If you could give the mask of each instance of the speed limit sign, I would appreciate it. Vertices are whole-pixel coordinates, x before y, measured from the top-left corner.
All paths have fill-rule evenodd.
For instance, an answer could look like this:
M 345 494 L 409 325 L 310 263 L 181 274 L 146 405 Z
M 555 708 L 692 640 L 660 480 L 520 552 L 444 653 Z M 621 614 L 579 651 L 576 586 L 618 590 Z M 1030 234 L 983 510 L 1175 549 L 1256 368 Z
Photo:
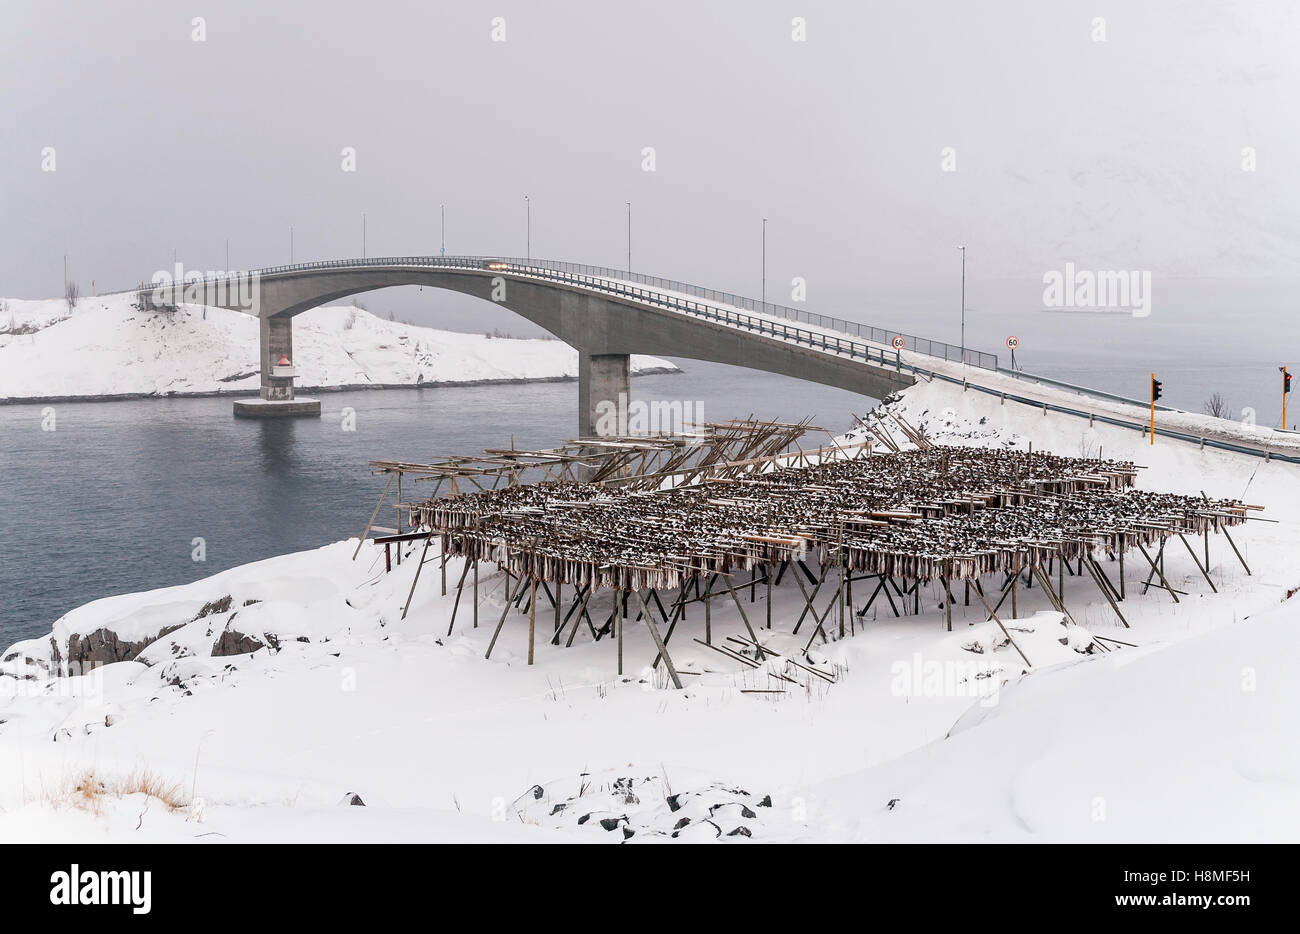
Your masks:
M 1006 338 L 1006 346 L 1013 351 L 1019 347 L 1020 343 L 1019 338 L 1013 335 Z
M 897 336 L 892 339 L 892 345 L 897 351 L 905 348 L 905 339 L 901 336 Z

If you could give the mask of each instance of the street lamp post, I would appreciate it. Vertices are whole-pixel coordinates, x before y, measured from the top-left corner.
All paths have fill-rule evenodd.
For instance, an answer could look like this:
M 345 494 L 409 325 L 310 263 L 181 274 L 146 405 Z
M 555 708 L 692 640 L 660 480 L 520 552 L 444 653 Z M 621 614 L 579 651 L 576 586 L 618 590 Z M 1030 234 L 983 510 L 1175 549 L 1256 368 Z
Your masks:
M 290 263 L 292 264 L 294 260 L 294 229 L 291 224 L 289 228 L 290 240 Z
M 632 237 L 632 220 L 631 209 L 632 203 L 626 201 L 627 209 L 627 269 L 630 276 L 631 273 Z
M 761 303 L 765 308 L 766 272 L 766 230 L 767 218 L 764 217 L 762 223 L 762 274 L 761 297 Z
M 363 211 L 363 249 L 362 258 L 366 258 L 366 215 Z
M 961 360 L 964 365 L 966 361 L 965 346 L 965 278 L 966 256 L 966 247 L 962 245 L 958 247 L 961 252 L 962 256 L 961 291 Z
M 530 263 L 531 259 L 531 204 L 529 196 L 525 195 L 524 199 L 526 206 L 526 258 Z
M 441 238 L 440 255 L 445 255 L 445 203 L 441 205 Z

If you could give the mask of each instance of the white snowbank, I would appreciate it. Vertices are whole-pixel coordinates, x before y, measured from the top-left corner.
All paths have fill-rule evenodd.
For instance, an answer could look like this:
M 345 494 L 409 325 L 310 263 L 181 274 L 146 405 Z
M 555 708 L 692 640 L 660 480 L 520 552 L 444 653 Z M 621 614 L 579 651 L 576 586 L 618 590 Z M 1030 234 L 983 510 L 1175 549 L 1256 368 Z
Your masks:
M 481 574 L 478 629 L 466 590 L 450 637 L 448 627 L 462 563 L 451 560 L 443 597 L 436 563 L 426 565 L 406 619 L 401 616 L 417 563 L 408 559 L 385 575 L 381 548 L 367 545 L 354 564 L 349 543 L 263 561 L 184 586 L 96 601 L 63 617 L 51 633 L 57 643 L 107 626 L 139 640 L 178 626 L 132 660 L 53 682 L 13 659 L 20 678 L 0 676 L 0 837 L 183 840 L 219 832 L 227 840 L 537 839 L 682 840 L 1165 840 L 1300 839 L 1300 771 L 1291 719 L 1300 688 L 1292 673 L 1300 613 L 1286 598 L 1300 584 L 1297 467 L 1170 442 L 1147 446 L 1132 432 L 1043 415 L 933 383 L 908 391 L 898 408 L 940 442 L 1027 445 L 1071 455 L 1097 451 L 1142 462 L 1141 487 L 1239 497 L 1268 505 L 1267 518 L 1233 532 L 1254 573 L 1248 576 L 1222 539 L 1212 541 L 1213 595 L 1185 552 L 1166 555 L 1166 576 L 1187 595 L 1176 606 L 1160 588 L 1142 595 L 1140 568 L 1128 563 L 1125 630 L 1090 582 L 1065 576 L 1065 598 L 1078 626 L 1066 626 L 1036 588 L 1021 590 L 1018 619 L 1006 621 L 1016 646 L 958 593 L 948 633 L 934 588 L 924 592 L 922 615 L 895 618 L 881 597 L 844 639 L 813 643 L 808 662 L 835 678 L 781 681 L 781 659 L 753 670 L 701 645 L 703 613 L 694 605 L 669 646 L 687 689 L 675 692 L 649 665 L 656 651 L 644 626 L 628 624 L 623 647 L 626 676 L 614 677 L 616 645 L 580 627 L 572 649 L 548 644 L 552 611 L 544 600 L 537 615 L 536 665 L 526 665 L 528 614 L 509 613 L 490 662 L 482 657 L 502 609 L 502 576 Z M 181 786 L 187 809 L 151 808 L 137 832 L 135 800 L 113 800 L 97 818 L 42 790 L 90 769 L 111 779 L 142 766 Z M 788 631 L 803 601 L 795 588 L 775 588 L 767 645 L 788 656 L 800 651 L 812 633 Z M 713 640 L 745 632 L 733 604 L 713 602 Z M 50 640 L 24 642 L 7 653 L 50 663 Z M 1085 651 L 1094 635 L 1133 643 L 1106 653 Z M 761 629 L 767 614 L 761 585 L 746 612 Z M 239 654 L 211 656 L 215 643 L 253 638 Z M 590 609 L 597 626 L 609 616 L 607 594 Z M 339 804 L 349 792 L 362 796 L 366 808 Z
M 131 306 L 129 295 L 83 298 L 71 313 L 65 300 L 4 300 L 0 316 L 0 402 L 88 397 L 249 392 L 259 388 L 259 328 L 257 318 L 224 309 L 182 306 L 175 313 L 141 312 Z M 294 353 L 300 391 L 352 387 L 374 387 L 577 378 L 578 352 L 559 341 L 498 338 L 440 330 L 388 321 L 355 307 L 329 307 L 308 311 L 294 319 Z M 675 371 L 674 365 L 655 357 L 633 356 L 633 372 Z

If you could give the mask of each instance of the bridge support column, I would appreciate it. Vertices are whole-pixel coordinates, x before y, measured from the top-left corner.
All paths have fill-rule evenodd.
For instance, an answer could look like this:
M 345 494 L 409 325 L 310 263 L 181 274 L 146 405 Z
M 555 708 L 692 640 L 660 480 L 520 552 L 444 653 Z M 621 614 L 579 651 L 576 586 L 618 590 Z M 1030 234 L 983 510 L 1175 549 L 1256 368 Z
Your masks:
M 278 361 L 283 357 L 293 361 L 292 317 L 287 314 L 259 318 L 260 368 L 261 375 L 260 400 L 236 401 L 234 405 L 235 415 L 245 417 L 316 416 L 320 415 L 320 402 L 314 399 L 294 399 L 294 375 L 276 375 Z
M 292 401 L 294 397 L 293 377 L 277 377 L 272 374 L 278 360 L 283 356 L 293 361 L 292 330 L 292 318 L 287 316 L 260 317 L 260 342 L 261 398 L 270 401 Z
M 597 429 L 601 419 L 601 403 L 611 403 L 614 407 L 613 412 L 617 413 L 620 403 L 626 407 L 630 394 L 630 356 L 625 354 L 589 354 L 580 350 L 579 355 L 579 431 L 581 437 L 594 437 L 601 433 Z

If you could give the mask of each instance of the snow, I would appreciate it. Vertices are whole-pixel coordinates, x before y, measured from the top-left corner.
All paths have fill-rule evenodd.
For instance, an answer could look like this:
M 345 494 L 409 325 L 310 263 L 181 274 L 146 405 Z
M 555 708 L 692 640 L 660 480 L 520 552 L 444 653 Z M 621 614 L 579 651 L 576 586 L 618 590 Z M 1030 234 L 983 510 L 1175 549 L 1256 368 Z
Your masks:
M 63 299 L 33 301 L 10 299 L 0 302 L 0 403 L 98 397 L 255 392 L 259 386 L 259 326 L 256 318 L 230 310 L 183 305 L 175 312 L 141 312 L 132 307 L 130 294 L 82 298 L 71 312 Z M 560 341 L 505 338 L 445 331 L 385 320 L 357 307 L 330 307 L 311 310 L 295 317 L 293 338 L 298 391 L 577 378 L 578 353 Z M 654 357 L 633 356 L 633 373 L 675 371 L 674 365 Z
M 1126 630 L 1090 582 L 1065 576 L 1065 598 L 1077 626 L 1049 608 L 1038 587 L 1020 590 L 1018 619 L 1003 618 L 1016 645 L 957 593 L 949 633 L 934 588 L 924 592 L 923 614 L 896 619 L 879 600 L 845 638 L 814 644 L 806 663 L 831 676 L 829 682 L 773 658 L 754 670 L 701 645 L 703 612 L 693 606 L 669 646 L 687 688 L 677 692 L 650 663 L 656 650 L 644 626 L 626 627 L 624 677 L 615 676 L 615 644 L 580 629 L 571 649 L 537 641 L 536 665 L 527 666 L 527 615 L 510 613 L 490 661 L 483 656 L 503 605 L 501 575 L 481 574 L 478 629 L 464 600 L 448 636 L 460 559 L 448 563 L 449 594 L 439 593 L 437 563 L 426 565 L 406 619 L 401 618 L 417 562 L 408 559 L 384 574 L 382 548 L 367 544 L 353 562 L 354 540 L 251 564 L 191 584 L 95 601 L 65 615 L 52 629 L 54 644 L 107 627 L 124 640 L 152 642 L 139 657 L 71 678 L 49 679 L 50 639 L 27 640 L 4 653 L 0 689 L 0 840 L 65 839 L 215 841 L 430 840 L 640 842 L 1194 840 L 1300 840 L 1300 755 L 1289 716 L 1300 700 L 1295 672 L 1300 606 L 1287 598 L 1299 585 L 1296 466 L 1159 439 L 1154 447 L 1132 431 L 1039 412 L 936 381 L 911 388 L 893 405 L 940 443 L 1027 446 L 1068 455 L 1104 454 L 1142 463 L 1141 488 L 1237 497 L 1267 506 L 1266 517 L 1232 533 L 1254 573 L 1248 575 L 1221 537 L 1211 541 L 1213 595 L 1185 552 L 1168 551 L 1166 574 L 1187 595 L 1176 605 L 1162 589 L 1142 595 L 1139 562 L 1127 563 Z M 174 810 L 121 793 L 92 814 L 60 789 L 90 769 L 110 785 L 142 767 L 182 789 Z M 767 646 L 795 658 L 811 634 L 789 632 L 802 598 L 786 585 L 775 590 Z M 713 602 L 713 641 L 745 632 L 734 606 Z M 223 634 L 254 637 L 265 647 L 235 655 L 210 655 Z M 766 621 L 762 588 L 745 608 L 757 627 Z M 590 611 L 599 626 L 610 610 L 604 595 Z M 547 633 L 553 611 L 543 602 L 537 630 Z M 1133 643 L 1099 650 L 1095 636 Z M 365 807 L 340 803 L 355 793 Z

